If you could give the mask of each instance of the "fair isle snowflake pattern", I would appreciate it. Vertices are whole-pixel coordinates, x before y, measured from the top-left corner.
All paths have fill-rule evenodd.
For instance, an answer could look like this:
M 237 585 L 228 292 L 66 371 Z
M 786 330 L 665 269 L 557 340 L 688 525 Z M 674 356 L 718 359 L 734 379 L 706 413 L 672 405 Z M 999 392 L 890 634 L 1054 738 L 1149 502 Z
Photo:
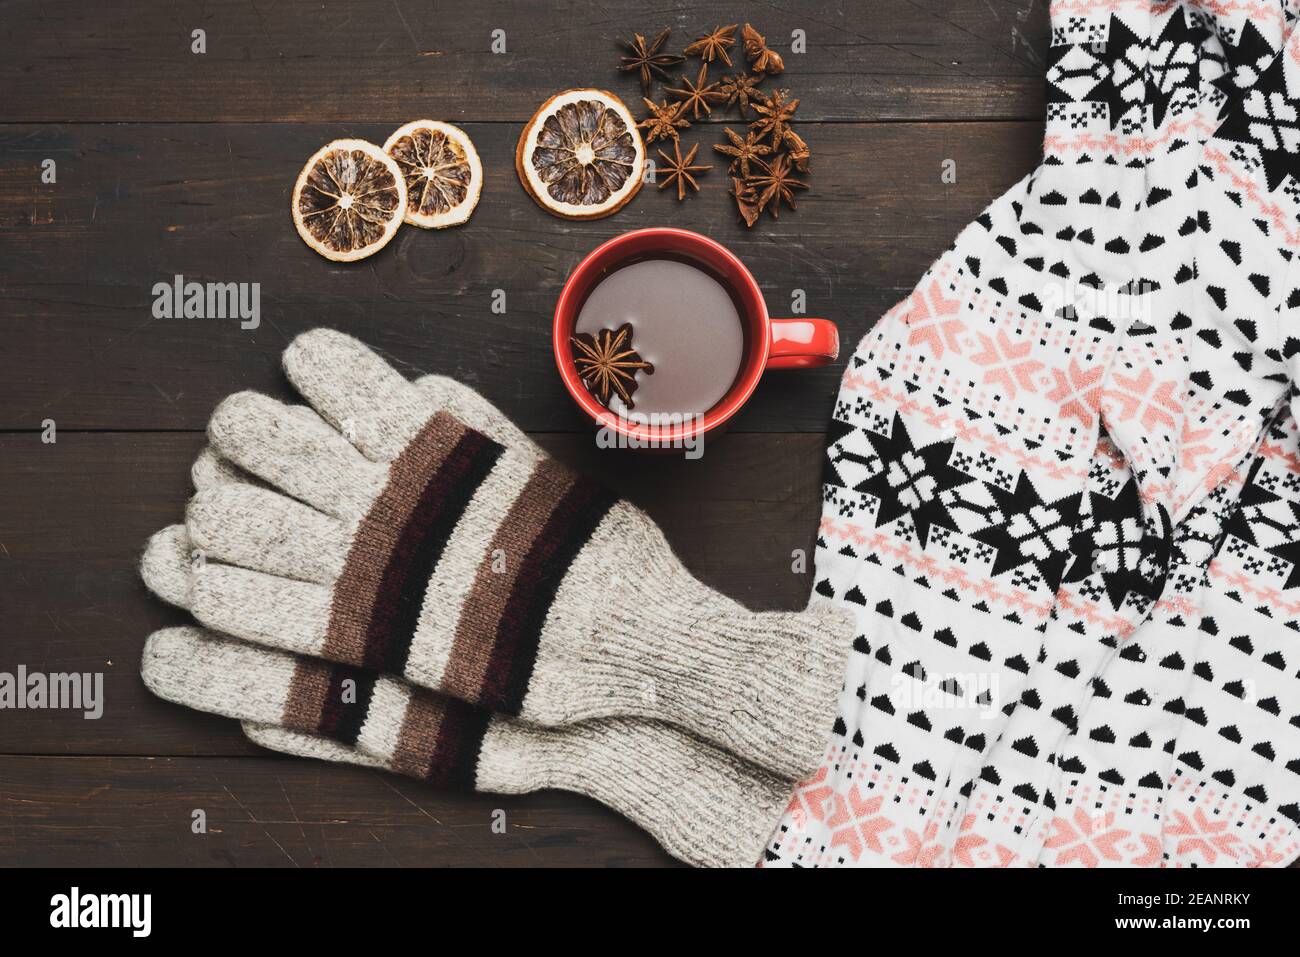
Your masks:
M 1300 239 L 1300 38 L 1292 37 L 1293 4 L 1226 0 L 1213 6 L 1060 0 L 1053 3 L 1044 158 L 1041 166 L 986 209 L 862 341 L 846 369 L 829 432 L 814 594 L 854 609 L 859 623 L 825 763 L 798 787 L 764 855 L 763 866 L 1275 866 L 1300 855 L 1300 712 L 1300 654 L 1286 650 L 1300 620 L 1300 557 L 1290 551 L 1300 527 L 1300 451 L 1286 406 L 1300 348 L 1300 278 L 1290 270 Z

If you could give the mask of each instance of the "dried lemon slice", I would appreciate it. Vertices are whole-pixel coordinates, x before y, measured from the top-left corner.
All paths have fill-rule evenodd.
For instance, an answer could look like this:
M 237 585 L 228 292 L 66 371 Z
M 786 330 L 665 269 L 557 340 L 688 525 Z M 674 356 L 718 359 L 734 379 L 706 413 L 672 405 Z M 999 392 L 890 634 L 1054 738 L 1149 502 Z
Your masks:
M 292 195 L 292 213 L 296 229 L 303 241 L 325 258 L 336 261 L 355 261 L 372 255 L 388 243 L 402 223 L 407 204 L 406 186 L 398 165 L 378 146 L 360 139 L 341 139 L 329 143 L 310 158 L 298 176 Z
M 405 222 L 424 228 L 443 228 L 461 224 L 469 218 L 479 200 L 483 178 L 482 165 L 472 142 L 466 133 L 456 126 L 438 121 L 416 120 L 403 126 L 390 135 L 382 148 L 401 168 L 407 189 Z
M 516 152 L 516 169 L 522 184 L 535 201 L 553 214 L 572 219 L 591 219 L 610 215 L 628 202 L 640 189 L 645 165 L 645 149 L 631 113 L 617 95 L 597 89 L 573 89 L 557 94 L 544 103 L 524 128 Z

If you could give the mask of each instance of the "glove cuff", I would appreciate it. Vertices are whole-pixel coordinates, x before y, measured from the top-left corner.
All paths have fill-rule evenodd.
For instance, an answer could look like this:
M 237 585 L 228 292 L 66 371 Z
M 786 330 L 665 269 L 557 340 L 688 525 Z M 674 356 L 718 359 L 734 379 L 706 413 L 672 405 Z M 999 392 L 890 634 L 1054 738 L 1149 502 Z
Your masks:
M 613 719 L 552 730 L 519 722 L 495 721 L 489 729 L 480 754 L 476 785 L 479 791 L 514 794 L 554 787 L 587 794 L 645 828 L 671 855 L 694 866 L 753 867 L 788 798 L 788 785 L 777 777 L 665 725 L 652 722 Z
M 852 614 L 821 602 L 804 612 L 752 612 L 694 578 L 672 552 L 660 531 L 638 510 L 624 502 L 614 506 L 568 572 L 546 624 L 521 716 L 545 724 L 560 724 L 613 713 L 646 717 L 674 723 L 789 779 L 801 779 L 814 770 L 825 750 L 854 628 Z

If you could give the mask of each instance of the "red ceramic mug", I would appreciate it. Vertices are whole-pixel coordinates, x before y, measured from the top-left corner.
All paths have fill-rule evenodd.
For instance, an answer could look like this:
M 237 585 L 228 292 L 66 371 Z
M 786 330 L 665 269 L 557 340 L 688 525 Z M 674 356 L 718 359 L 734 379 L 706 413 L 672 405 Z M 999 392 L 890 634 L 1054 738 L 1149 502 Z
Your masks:
M 555 308 L 553 327 L 553 352 L 562 379 L 573 400 L 597 423 L 635 441 L 633 447 L 652 447 L 689 441 L 723 425 L 741 409 L 767 369 L 800 368 L 825 365 L 837 359 L 839 345 L 838 330 L 832 322 L 818 318 L 771 319 L 758 283 L 741 261 L 723 245 L 699 233 L 671 227 L 654 227 L 629 232 L 601 244 L 581 261 L 567 280 Z M 746 325 L 746 345 L 741 367 L 730 390 L 705 415 L 673 425 L 644 424 L 621 417 L 606 409 L 583 384 L 574 364 L 570 339 L 580 310 L 591 291 L 608 274 L 626 263 L 661 256 L 696 262 L 728 288 Z

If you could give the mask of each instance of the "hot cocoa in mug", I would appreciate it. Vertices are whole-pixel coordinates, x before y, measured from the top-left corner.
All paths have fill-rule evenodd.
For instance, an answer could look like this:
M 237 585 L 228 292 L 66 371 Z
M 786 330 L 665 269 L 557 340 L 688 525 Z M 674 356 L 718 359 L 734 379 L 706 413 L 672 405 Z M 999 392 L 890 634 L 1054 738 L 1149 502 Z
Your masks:
M 658 227 L 629 232 L 603 244 L 585 258 L 568 279 L 555 308 L 553 346 L 558 369 L 572 397 L 596 423 L 619 434 L 630 447 L 685 447 L 732 418 L 750 397 L 766 369 L 813 367 L 832 363 L 838 355 L 838 333 L 833 323 L 818 318 L 771 319 L 756 279 L 732 252 L 707 236 L 681 229 Z M 612 378 L 622 387 L 602 390 L 589 376 L 585 381 L 574 356 L 590 356 L 592 343 L 614 346 L 600 356 L 619 367 Z M 593 363 L 585 361 L 582 368 L 590 375 Z M 586 350 L 574 340 L 590 343 Z

